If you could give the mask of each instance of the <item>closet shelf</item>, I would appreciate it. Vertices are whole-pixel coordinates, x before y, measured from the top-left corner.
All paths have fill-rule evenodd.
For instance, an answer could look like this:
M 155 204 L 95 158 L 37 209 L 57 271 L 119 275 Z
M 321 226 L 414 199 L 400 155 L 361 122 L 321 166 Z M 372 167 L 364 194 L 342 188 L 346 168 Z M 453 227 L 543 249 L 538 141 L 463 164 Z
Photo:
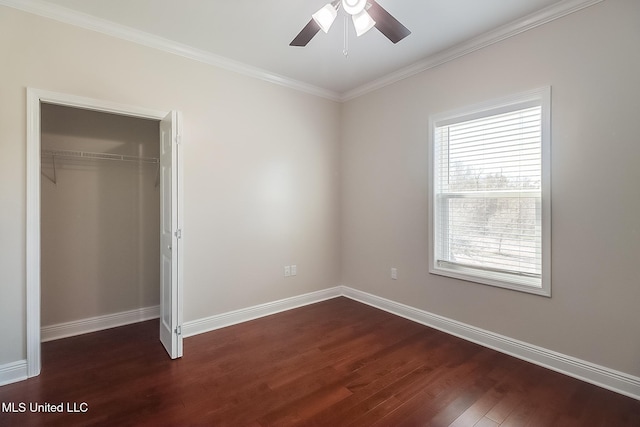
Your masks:
M 41 157 L 51 157 L 53 164 L 53 178 L 41 171 L 41 173 L 54 184 L 57 185 L 56 161 L 55 161 L 56 157 L 67 158 L 77 158 L 93 160 L 111 160 L 131 162 L 150 164 L 157 164 L 155 187 L 158 187 L 160 174 L 160 163 L 159 158 L 147 157 L 142 157 L 116 154 L 66 150 L 41 150 Z
M 159 159 L 151 157 L 143 157 L 105 153 L 101 153 L 81 151 L 63 150 L 41 150 L 41 156 L 61 157 L 70 158 L 79 158 L 99 160 L 109 160 L 126 161 L 142 163 L 149 163 L 154 164 L 159 163 Z

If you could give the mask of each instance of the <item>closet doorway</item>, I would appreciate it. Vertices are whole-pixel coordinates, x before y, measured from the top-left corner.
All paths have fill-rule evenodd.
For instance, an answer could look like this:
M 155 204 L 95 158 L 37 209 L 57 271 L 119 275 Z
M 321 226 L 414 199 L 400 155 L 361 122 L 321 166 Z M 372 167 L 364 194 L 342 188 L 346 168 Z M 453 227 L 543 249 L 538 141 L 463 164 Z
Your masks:
M 41 327 L 44 321 L 50 324 L 70 316 L 110 317 L 109 311 L 119 312 L 118 307 L 132 306 L 132 297 L 141 308 L 159 302 L 159 338 L 171 358 L 182 357 L 182 175 L 179 113 L 157 111 L 34 89 L 27 89 L 27 368 L 29 378 L 40 373 Z M 85 305 L 64 307 L 65 299 L 74 294 L 79 297 L 72 303 Z M 70 276 L 67 269 L 74 270 L 72 259 L 76 254 L 80 263 Z M 60 254 L 49 254 L 60 243 Z M 73 233 L 89 233 L 74 239 Z M 53 280 L 44 275 L 52 272 Z M 125 288 L 128 282 L 134 289 Z M 64 310 L 76 311 L 72 315 Z

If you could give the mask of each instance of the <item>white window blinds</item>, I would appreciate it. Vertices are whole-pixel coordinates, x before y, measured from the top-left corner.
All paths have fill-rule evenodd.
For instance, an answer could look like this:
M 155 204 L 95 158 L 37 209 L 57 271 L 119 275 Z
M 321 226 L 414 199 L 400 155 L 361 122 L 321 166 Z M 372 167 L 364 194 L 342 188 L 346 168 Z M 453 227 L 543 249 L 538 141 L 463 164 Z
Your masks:
M 485 277 L 492 277 L 530 286 L 540 287 L 542 263 L 541 249 L 542 233 L 541 205 L 542 187 L 542 106 L 529 103 L 476 118 L 436 123 L 434 130 L 434 234 L 435 263 L 438 267 L 469 272 Z

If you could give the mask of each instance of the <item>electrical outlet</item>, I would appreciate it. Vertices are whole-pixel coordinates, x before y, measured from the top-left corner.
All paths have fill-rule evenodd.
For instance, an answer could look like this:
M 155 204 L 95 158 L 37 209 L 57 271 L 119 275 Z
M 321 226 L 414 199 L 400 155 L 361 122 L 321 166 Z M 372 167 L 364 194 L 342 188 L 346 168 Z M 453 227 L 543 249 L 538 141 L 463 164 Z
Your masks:
M 291 276 L 296 276 L 297 274 L 297 265 L 291 265 L 291 269 L 290 270 Z
M 391 279 L 396 280 L 397 280 L 397 268 L 391 268 Z
M 284 266 L 284 277 L 290 277 L 291 275 L 291 267 L 289 266 Z

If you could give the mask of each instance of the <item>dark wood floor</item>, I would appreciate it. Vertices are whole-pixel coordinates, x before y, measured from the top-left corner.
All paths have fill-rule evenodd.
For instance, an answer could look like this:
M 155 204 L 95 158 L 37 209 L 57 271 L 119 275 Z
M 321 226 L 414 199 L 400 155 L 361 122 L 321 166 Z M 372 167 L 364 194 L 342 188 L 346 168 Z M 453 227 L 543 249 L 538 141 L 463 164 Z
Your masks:
M 123 426 L 201 425 L 224 426 L 308 425 L 313 426 L 594 426 L 640 426 L 640 402 L 513 358 L 344 298 L 335 299 L 185 339 L 183 359 L 170 361 L 158 340 L 157 320 L 43 344 L 43 367 L 41 376 L 0 388 L 0 403 L 26 404 L 26 413 L 0 412 L 0 426 L 83 426 L 90 425 Z M 71 404 L 70 409 L 89 409 L 83 413 L 30 413 L 30 403 Z

